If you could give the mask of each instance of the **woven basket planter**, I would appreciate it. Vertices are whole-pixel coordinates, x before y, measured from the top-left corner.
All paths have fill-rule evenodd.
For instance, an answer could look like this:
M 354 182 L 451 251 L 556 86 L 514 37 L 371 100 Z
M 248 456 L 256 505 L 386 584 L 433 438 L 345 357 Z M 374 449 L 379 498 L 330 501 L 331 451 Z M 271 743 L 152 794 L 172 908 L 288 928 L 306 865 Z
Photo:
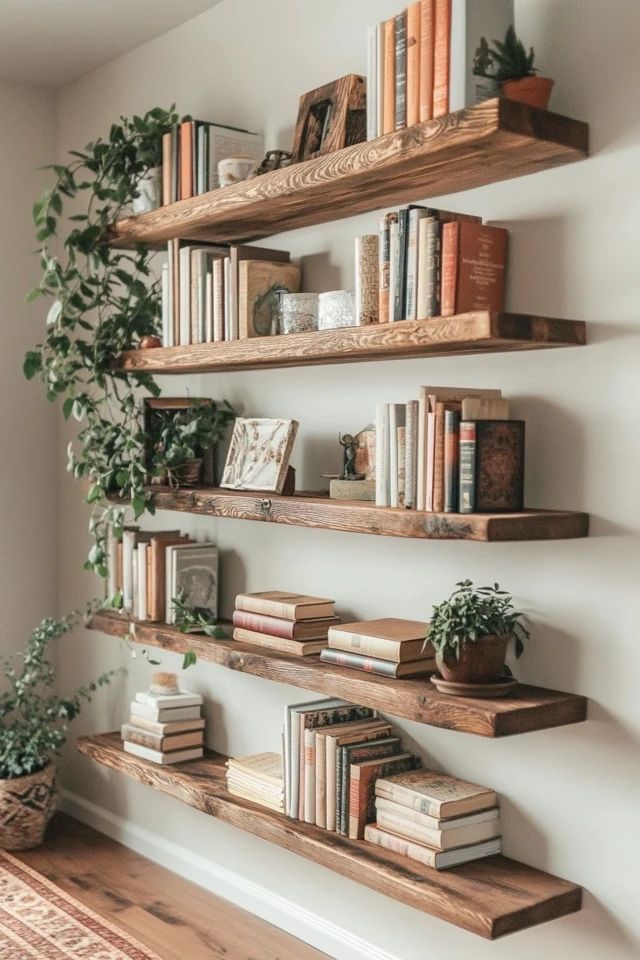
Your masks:
M 0 848 L 6 850 L 24 850 L 34 848 L 42 843 L 47 825 L 54 812 L 56 804 L 56 790 L 55 767 L 50 763 L 44 770 L 27 776 L 6 780 L 0 780 Z

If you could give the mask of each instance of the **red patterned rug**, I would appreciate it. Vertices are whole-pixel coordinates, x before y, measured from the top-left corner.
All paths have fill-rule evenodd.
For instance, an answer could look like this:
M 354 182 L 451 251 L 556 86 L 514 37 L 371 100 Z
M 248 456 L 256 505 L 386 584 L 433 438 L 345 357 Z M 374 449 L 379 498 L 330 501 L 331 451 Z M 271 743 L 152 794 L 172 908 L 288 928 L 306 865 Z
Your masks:
M 158 955 L 77 901 L 62 890 L 6 852 L 0 851 L 0 960 L 160 960 Z

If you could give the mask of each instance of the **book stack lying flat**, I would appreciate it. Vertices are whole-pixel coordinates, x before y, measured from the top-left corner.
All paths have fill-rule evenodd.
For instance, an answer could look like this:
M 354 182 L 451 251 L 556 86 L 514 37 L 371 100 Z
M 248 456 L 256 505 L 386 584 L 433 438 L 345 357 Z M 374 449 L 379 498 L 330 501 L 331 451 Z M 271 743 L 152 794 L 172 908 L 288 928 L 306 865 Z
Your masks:
M 436 670 L 434 652 L 427 640 L 429 625 L 425 623 L 393 618 L 375 620 L 332 626 L 328 632 L 328 647 L 321 651 L 321 661 L 348 667 L 383 676 L 399 678 L 419 676 Z
M 175 674 L 160 674 L 164 681 L 152 683 L 150 691 L 137 693 L 132 703 L 129 721 L 122 726 L 121 733 L 125 751 L 155 763 L 163 765 L 189 761 L 203 756 L 204 731 L 204 720 L 201 716 L 202 696 L 178 690 Z
M 499 853 L 501 848 L 499 811 L 495 791 L 447 775 L 423 770 L 413 771 L 378 779 L 375 785 L 375 802 L 376 824 L 365 826 L 364 839 L 436 869 L 444 869 Z
M 233 640 L 268 648 L 293 656 L 306 656 L 319 653 L 326 644 L 329 629 L 341 621 L 335 616 L 334 601 L 326 599 L 279 591 L 269 591 L 261 593 L 240 594 L 236 597 L 235 610 L 233 616 Z
M 230 758 L 227 762 L 227 786 L 229 793 L 279 812 L 284 812 L 283 762 L 281 756 L 273 751 L 240 758 Z

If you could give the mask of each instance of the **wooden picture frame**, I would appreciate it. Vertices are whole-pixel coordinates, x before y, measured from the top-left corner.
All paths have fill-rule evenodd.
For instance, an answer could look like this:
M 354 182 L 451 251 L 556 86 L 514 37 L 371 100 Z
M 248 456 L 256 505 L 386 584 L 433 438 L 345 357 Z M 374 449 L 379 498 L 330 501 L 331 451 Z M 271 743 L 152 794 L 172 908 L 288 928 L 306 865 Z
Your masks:
M 366 140 L 366 79 L 352 73 L 304 94 L 300 99 L 292 153 L 294 163 L 332 152 Z

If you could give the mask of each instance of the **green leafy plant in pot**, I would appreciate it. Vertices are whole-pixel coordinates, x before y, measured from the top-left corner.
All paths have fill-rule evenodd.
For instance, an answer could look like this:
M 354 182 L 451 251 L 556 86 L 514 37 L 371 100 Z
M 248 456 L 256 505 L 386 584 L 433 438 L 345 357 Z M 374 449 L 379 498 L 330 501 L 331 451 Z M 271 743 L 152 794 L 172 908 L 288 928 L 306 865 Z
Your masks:
M 428 641 L 434 649 L 438 668 L 444 681 L 468 684 L 484 684 L 498 682 L 505 673 L 505 661 L 509 642 L 513 641 L 516 657 L 522 655 L 524 642 L 530 635 L 522 621 L 523 615 L 514 608 L 511 596 L 497 585 L 476 588 L 469 579 L 458 583 L 450 598 L 434 606 Z
M 481 38 L 480 44 L 475 54 L 474 73 L 495 81 L 499 84 L 504 97 L 536 107 L 547 109 L 554 84 L 553 79 L 537 76 L 537 70 L 534 66 L 535 56 L 533 46 L 528 51 L 517 36 L 514 27 L 509 25 L 503 41 L 493 40 L 493 46 L 489 45 L 485 37 Z
M 201 482 L 204 456 L 223 436 L 236 415 L 234 408 L 226 401 L 212 401 L 195 401 L 183 409 L 155 409 L 150 420 L 150 433 L 148 440 L 150 450 L 149 471 L 151 479 L 157 482 L 168 482 L 173 486 L 194 486 Z
M 116 671 L 106 672 L 68 696 L 60 696 L 54 691 L 55 671 L 46 653 L 54 642 L 67 633 L 81 620 L 81 614 L 75 613 L 61 619 L 45 618 L 31 634 L 24 652 L 3 659 L 1 663 L 3 682 L 0 694 L 0 848 L 10 850 L 29 849 L 41 843 L 56 802 L 55 756 L 67 739 L 69 724 L 80 712 L 83 702 L 91 701 L 93 693 L 109 682 Z

